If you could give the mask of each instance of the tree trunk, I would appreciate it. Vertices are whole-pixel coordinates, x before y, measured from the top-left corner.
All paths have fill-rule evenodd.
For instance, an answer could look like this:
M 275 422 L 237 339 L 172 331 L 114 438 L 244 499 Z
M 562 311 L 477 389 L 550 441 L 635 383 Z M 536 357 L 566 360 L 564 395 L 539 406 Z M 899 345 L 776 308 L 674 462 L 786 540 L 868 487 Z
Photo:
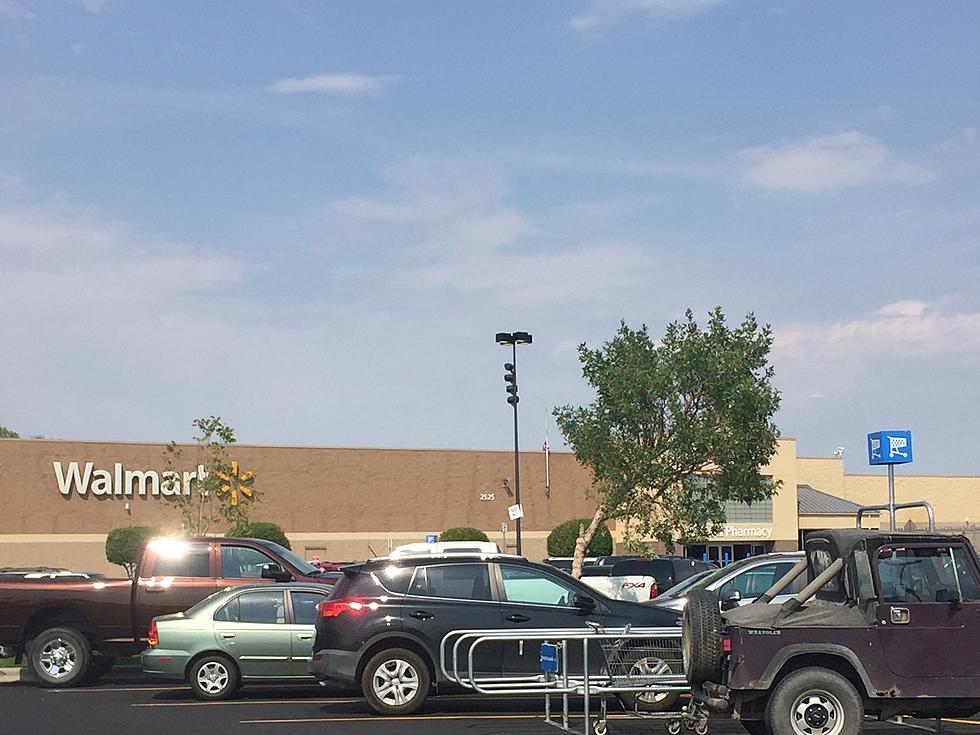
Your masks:
M 586 549 L 601 523 L 606 520 L 604 509 L 600 506 L 596 511 L 588 527 L 583 532 L 580 528 L 580 534 L 577 540 L 573 556 L 572 571 L 572 576 L 577 579 L 581 577 L 583 563 Z

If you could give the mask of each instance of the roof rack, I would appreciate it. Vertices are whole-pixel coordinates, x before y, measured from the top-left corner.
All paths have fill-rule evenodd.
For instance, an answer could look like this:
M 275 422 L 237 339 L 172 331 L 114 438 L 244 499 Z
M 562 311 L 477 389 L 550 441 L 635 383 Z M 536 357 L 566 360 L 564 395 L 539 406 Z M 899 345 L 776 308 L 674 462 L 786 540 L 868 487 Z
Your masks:
M 902 503 L 862 506 L 857 509 L 856 518 L 856 528 L 862 528 L 862 518 L 865 513 L 880 511 L 887 511 L 893 514 L 895 510 L 915 508 L 925 508 L 928 519 L 928 530 L 931 534 L 936 532 L 935 513 L 930 503 L 926 501 L 914 501 Z
M 382 556 L 370 558 L 369 562 L 428 559 L 464 558 L 485 560 L 494 559 L 528 560 L 524 556 L 499 552 L 455 551 L 426 553 L 422 552 L 416 553 L 403 553 L 396 555 Z

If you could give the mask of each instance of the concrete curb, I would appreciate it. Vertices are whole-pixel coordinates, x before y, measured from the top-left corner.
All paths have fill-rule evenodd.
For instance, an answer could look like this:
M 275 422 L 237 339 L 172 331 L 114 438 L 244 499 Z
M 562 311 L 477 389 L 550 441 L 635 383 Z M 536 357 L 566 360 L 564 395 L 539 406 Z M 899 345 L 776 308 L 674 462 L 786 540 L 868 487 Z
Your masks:
M 143 674 L 141 667 L 136 665 L 114 667 L 102 680 L 108 682 L 116 680 L 130 681 L 142 679 L 152 680 Z M 0 668 L 0 685 L 19 683 L 32 683 L 36 680 L 28 668 Z
M 0 670 L 0 685 L 7 684 L 18 683 L 22 681 L 22 675 L 27 670 L 20 668 L 4 668 Z

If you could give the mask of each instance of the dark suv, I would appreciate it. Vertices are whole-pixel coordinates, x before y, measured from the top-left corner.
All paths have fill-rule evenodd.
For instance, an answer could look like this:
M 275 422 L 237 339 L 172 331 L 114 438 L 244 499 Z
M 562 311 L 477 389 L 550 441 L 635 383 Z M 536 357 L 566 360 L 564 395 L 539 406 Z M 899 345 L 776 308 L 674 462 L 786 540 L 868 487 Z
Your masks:
M 359 686 L 372 709 L 381 714 L 408 714 L 417 711 L 432 689 L 448 685 L 439 667 L 441 641 L 448 632 L 460 629 L 585 628 L 588 620 L 606 627 L 635 626 L 673 626 L 679 623 L 678 614 L 641 604 L 605 598 L 587 586 L 549 566 L 513 556 L 446 555 L 374 560 L 345 568 L 329 600 L 322 604 L 310 670 L 318 679 L 343 686 Z M 508 641 L 477 647 L 473 666 L 478 676 L 515 676 L 540 672 L 539 644 L 533 642 Z M 635 704 L 645 709 L 666 708 L 677 698 L 666 692 Z M 679 650 L 676 660 L 662 663 L 679 673 Z

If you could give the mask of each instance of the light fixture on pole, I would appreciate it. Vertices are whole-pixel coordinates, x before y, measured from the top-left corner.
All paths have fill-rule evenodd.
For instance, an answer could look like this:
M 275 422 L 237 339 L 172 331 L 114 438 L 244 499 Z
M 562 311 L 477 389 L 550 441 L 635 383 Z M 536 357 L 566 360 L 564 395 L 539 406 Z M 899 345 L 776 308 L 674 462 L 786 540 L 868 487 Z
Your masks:
M 507 402 L 513 406 L 514 426 L 514 484 L 515 502 L 519 509 L 521 505 L 520 485 L 519 444 L 518 421 L 518 404 L 519 400 L 517 379 L 516 348 L 518 344 L 532 344 L 532 334 L 522 331 L 510 333 L 499 333 L 495 334 L 495 340 L 498 345 L 512 347 L 512 361 L 504 364 L 505 373 L 504 380 L 507 384 L 505 389 L 508 395 Z M 518 555 L 522 554 L 522 527 L 521 516 L 515 519 L 516 550 Z

